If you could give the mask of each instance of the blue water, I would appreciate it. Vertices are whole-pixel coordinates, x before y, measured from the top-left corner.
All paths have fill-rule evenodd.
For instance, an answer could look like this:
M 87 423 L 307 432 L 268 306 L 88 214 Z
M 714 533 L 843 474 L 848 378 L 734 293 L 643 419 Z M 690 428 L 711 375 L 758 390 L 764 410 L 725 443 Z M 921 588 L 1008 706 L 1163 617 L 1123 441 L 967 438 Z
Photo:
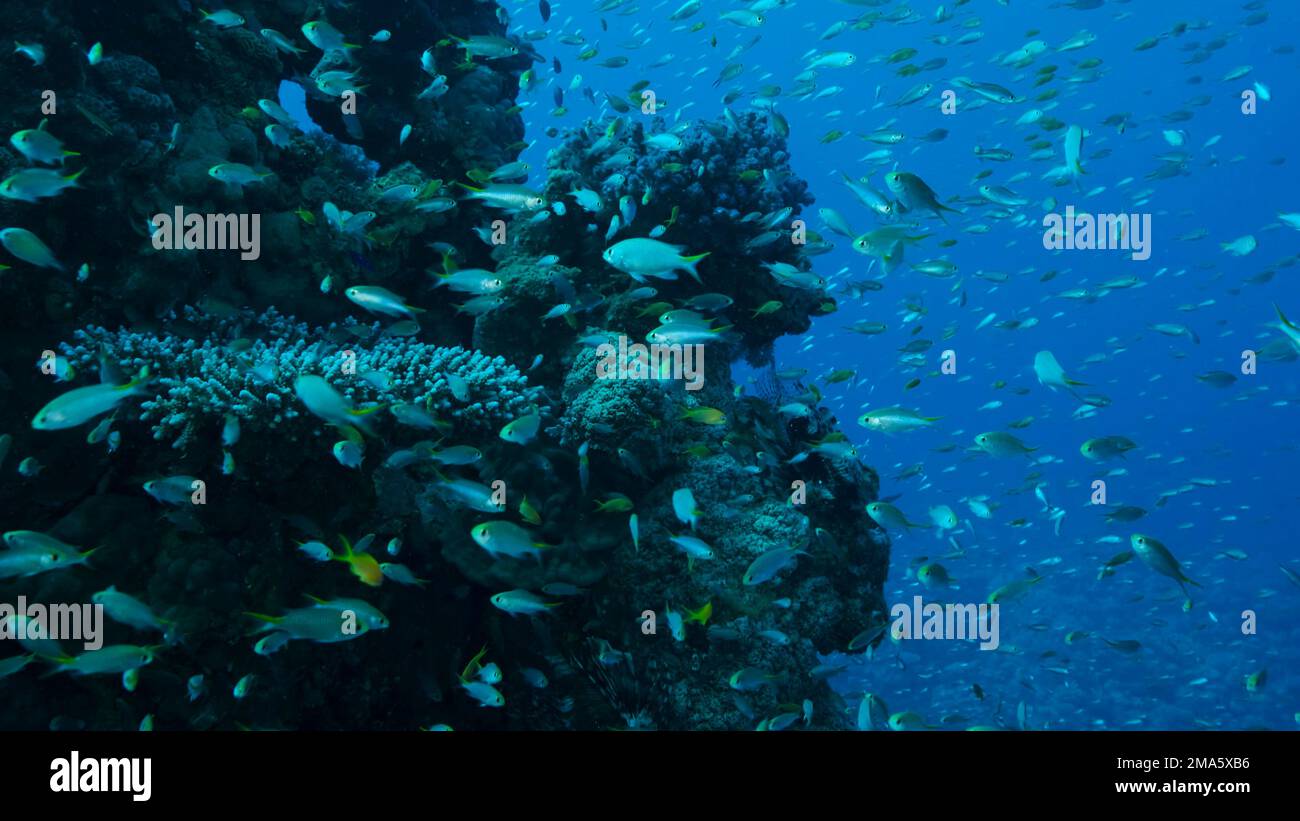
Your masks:
M 577 61 L 578 46 L 546 45 L 564 64 L 557 78 L 547 66 L 524 114 L 533 146 L 523 157 L 540 169 L 553 142 L 543 133 L 602 113 L 567 85 L 577 71 L 593 89 L 619 92 L 642 78 L 671 105 L 665 120 L 717 117 L 724 92 L 739 88 L 738 112 L 765 83 L 791 88 L 812 51 L 852 51 L 856 64 L 817 72 L 817 85 L 844 87 L 825 99 L 777 99 L 789 124 L 793 169 L 810 182 L 817 202 L 802 217 L 837 248 L 817 260 L 816 271 L 831 280 L 840 310 L 778 344 L 776 369 L 806 368 L 811 379 L 841 368 L 857 372 L 851 382 L 821 387 L 863 459 L 881 474 L 881 492 L 915 521 L 928 523 L 928 507 L 948 504 L 962 520 L 954 535 L 966 556 L 942 560 L 957 585 L 949 592 L 925 590 L 915 579 L 914 566 L 952 552 L 953 545 L 923 528 L 895 537 L 885 599 L 978 602 L 1031 567 L 1046 578 L 1022 600 L 1002 606 L 1000 652 L 980 651 L 972 642 L 888 642 L 834 680 L 852 710 L 864 690 L 934 723 L 958 713 L 973 723 L 1016 725 L 1020 703 L 1031 728 L 1294 728 L 1300 690 L 1300 592 L 1278 567 L 1300 571 L 1294 552 L 1299 364 L 1261 361 L 1254 375 L 1241 374 L 1242 352 L 1282 338 L 1272 304 L 1300 316 L 1295 264 L 1300 237 L 1276 215 L 1300 210 L 1295 161 L 1297 4 L 1108 2 L 1090 11 L 1037 2 L 946 4 L 952 19 L 936 24 L 934 2 L 910 4 L 920 20 L 818 37 L 835 22 L 904 7 L 805 0 L 770 9 L 757 29 L 716 22 L 717 14 L 742 5 L 714 3 L 681 24 L 666 19 L 678 3 L 647 3 L 635 14 L 599 13 L 586 3 L 554 3 L 550 31 L 582 34 L 603 46 L 595 62 Z M 912 262 L 944 256 L 959 267 L 955 277 L 936 280 L 903 267 L 887 276 L 818 219 L 817 208 L 834 208 L 859 232 L 878 223 L 839 181 L 843 171 L 885 192 L 884 174 L 896 168 L 918 175 L 964 214 L 918 218 L 933 237 L 906 257 Z M 1041 216 L 1068 206 L 1095 213 L 1142 212 L 1152 217 L 1151 258 L 1133 261 L 1126 251 L 1045 251 Z M 1133 560 L 1099 581 L 1098 571 L 1137 531 L 1163 541 L 1198 583 L 1188 610 L 1177 584 Z M 1033 107 L 1086 132 L 1079 189 L 1040 179 L 1061 161 L 1064 131 L 1015 124 Z M 1073 418 L 1081 402 L 1038 385 L 1031 363 L 1039 350 L 1052 350 L 1069 375 L 1113 401 L 1087 418 Z M 931 428 L 892 436 L 867 432 L 852 421 L 868 409 L 893 404 L 943 418 Z M 976 433 L 1007 429 L 1036 449 L 1030 458 L 995 458 L 971 452 Z M 1019 225 L 976 203 L 981 184 L 1004 185 L 1027 198 Z M 1089 502 L 1094 478 L 1105 478 L 1109 502 L 1147 509 L 1141 521 L 1109 525 Z M 1098 465 L 1079 454 L 1083 440 L 1123 434 L 1139 445 L 1123 459 Z M 1000 84 L 1028 99 L 1021 103 L 970 105 L 979 98 L 950 82 L 957 75 Z M 1131 276 L 1142 283 L 1084 303 L 1059 294 Z M 858 137 L 886 127 L 908 135 L 886 157 L 864 159 L 883 148 Z M 1038 39 L 1048 47 L 1025 67 L 999 65 L 999 57 Z M 898 348 L 919 337 L 935 341 L 919 368 L 900 363 Z M 1148 180 L 1164 153 L 1187 152 L 1182 175 Z M 512 32 L 542 27 L 534 3 L 512 7 Z M 922 80 L 936 84 L 923 102 L 899 108 L 887 105 Z M 1058 536 L 1033 491 L 1036 485 L 1066 513 Z M 1242 114 L 1241 92 L 1258 82 L 1269 90 L 1253 115 Z M 889 330 L 869 338 L 843 330 L 858 320 L 884 321 Z M 1084 49 L 1058 53 L 1055 47 L 1085 28 L 1097 37 Z M 885 288 L 849 298 L 846 280 L 881 279 Z M 904 78 L 896 69 L 945 56 L 945 67 Z M 1259 246 L 1238 258 L 1219 247 L 1249 233 Z M 1237 382 L 1221 390 L 1196 379 L 1211 370 L 1234 373 Z M 976 495 L 997 506 L 989 520 L 976 518 L 963 500 Z M 1185 323 L 1201 341 L 1150 331 L 1158 323 Z M 1010 162 L 980 162 L 975 145 L 1010 149 Z M 1052 143 L 1052 159 L 1028 160 L 1030 136 Z M 551 83 L 565 86 L 567 115 L 551 114 Z M 713 88 L 720 69 L 743 62 L 744 74 Z M 1142 643 L 1133 655 L 1108 648 L 1101 637 Z M 956 352 L 956 375 L 937 374 L 945 349 Z M 1267 669 L 1265 686 L 1248 693 L 1243 677 Z M 1160 495 L 1192 480 L 1205 481 L 1157 506 Z M 594 65 L 613 53 L 631 56 L 618 70 Z M 938 109 L 945 88 L 957 91 L 956 113 Z M 1057 65 L 1054 81 L 1034 88 L 1039 68 Z M 882 59 L 905 46 L 919 53 L 892 65 Z M 1124 111 L 1130 114 L 1124 133 L 1102 121 Z M 978 270 L 1009 274 L 1001 285 L 973 276 Z M 896 473 L 922 462 L 922 475 L 898 481 Z M 915 139 L 939 127 L 950 133 L 940 142 Z M 1014 330 L 996 327 L 1009 318 L 1037 323 Z M 662 69 L 645 66 L 667 52 L 677 57 Z M 984 36 L 967 46 L 952 43 L 969 30 Z M 758 35 L 759 43 L 736 58 L 727 54 Z M 1063 636 L 1078 629 L 1092 636 L 1067 646 Z M 1242 65 L 1253 68 L 1238 80 L 1221 79 Z M 1242 627 L 1246 610 L 1258 619 L 1252 634 Z M 1032 416 L 1032 425 L 1011 431 L 1007 423 Z M 1180 20 L 1204 24 L 1174 36 Z M 1178 110 L 1193 114 L 1181 123 L 1164 119 Z M 1173 147 L 1164 131 L 1180 132 L 1184 144 Z M 1134 50 L 1141 41 L 1160 36 L 1155 48 Z M 1054 100 L 1034 100 L 1045 89 L 1060 90 Z M 925 306 L 924 316 L 910 315 L 904 303 Z M 1076 66 L 1088 58 L 1102 61 L 1091 71 Z M 615 45 L 644 39 L 637 51 Z M 834 128 L 848 136 L 822 143 Z M 1204 239 L 1177 240 L 1201 228 Z M 975 328 L 992 311 L 995 324 Z M 1245 24 L 1260 9 L 1268 19 Z

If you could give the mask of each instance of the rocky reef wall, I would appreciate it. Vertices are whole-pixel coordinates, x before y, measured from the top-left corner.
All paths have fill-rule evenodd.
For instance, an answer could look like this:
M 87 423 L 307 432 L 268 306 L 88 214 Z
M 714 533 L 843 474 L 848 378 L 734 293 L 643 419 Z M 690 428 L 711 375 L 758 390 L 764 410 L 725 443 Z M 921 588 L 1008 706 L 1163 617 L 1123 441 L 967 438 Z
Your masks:
M 57 268 L 7 258 L 0 274 L 0 432 L 12 435 L 0 485 L 3 531 L 34 530 L 95 552 L 81 567 L 0 580 L 0 600 L 82 601 L 114 584 L 171 622 L 162 634 L 110 622 L 107 643 L 157 646 L 130 688 L 115 675 L 38 675 L 67 662 L 44 656 L 6 680 L 0 727 L 129 729 L 150 714 L 160 729 L 595 728 L 743 729 L 797 711 L 803 727 L 842 728 L 848 719 L 819 669 L 821 654 L 878 641 L 889 542 L 864 512 L 879 483 L 822 408 L 811 381 L 756 391 L 731 375 L 741 360 L 770 370 L 772 341 L 835 309 L 811 268 L 821 239 L 796 227 L 811 197 L 766 118 L 725 112 L 674 130 L 663 116 L 632 112 L 562 134 L 532 199 L 519 203 L 483 173 L 516 162 L 525 132 L 514 98 L 521 74 L 540 60 L 525 43 L 502 39 L 514 52 L 468 61 L 457 37 L 506 37 L 505 12 L 485 2 L 230 3 L 216 20 L 185 3 L 0 3 L 16 40 L 44 46 L 41 65 L 16 55 L 0 77 L 4 134 L 42 127 L 78 153 L 61 164 L 78 185 L 40 202 L 0 199 L 0 226 L 29 230 L 55 254 Z M 356 597 L 383 611 L 387 623 L 352 642 L 291 641 L 273 655 L 254 652 L 256 614 L 280 614 L 309 604 Z M 259 214 L 260 253 L 158 250 L 150 219 L 179 207 L 192 214 Z M 650 339 L 701 345 L 701 380 L 601 377 L 607 347 Z M 68 430 L 34 430 L 34 415 L 65 390 L 144 375 L 112 413 Z M 700 258 L 693 267 L 633 279 L 607 256 L 617 241 L 649 235 Z M 404 566 L 418 580 L 367 580 L 359 563 L 311 560 L 299 545 L 319 541 L 340 557 L 368 533 L 376 560 Z M 324 378 L 355 414 L 353 425 L 329 424 L 304 399 L 303 377 Z M 143 485 L 178 475 L 204 481 L 205 504 L 159 502 Z M 306 109 L 320 132 L 282 121 L 274 105 L 286 80 L 307 89 Z M 529 536 L 523 557 L 486 550 L 478 527 L 505 521 Z M 304 39 L 303 24 L 325 19 L 361 47 L 322 50 Z M 380 287 L 414 310 L 369 314 L 348 292 Z M 493 597 L 528 590 L 550 605 L 540 616 L 507 612 Z M 331 71 L 362 87 L 355 115 L 326 89 Z M 477 296 L 455 287 L 455 274 L 481 269 L 496 280 Z M 0 177 L 30 165 L 9 145 L 0 148 Z M 467 683 L 491 682 L 505 704 L 484 706 Z M 536 418 L 537 433 L 513 435 L 510 425 Z M 57 374 L 40 370 L 43 351 L 56 352 Z M 30 476 L 15 471 L 29 457 L 43 467 Z M 84 56 L 97 40 L 106 51 L 94 65 Z M 367 41 L 380 20 L 390 39 Z

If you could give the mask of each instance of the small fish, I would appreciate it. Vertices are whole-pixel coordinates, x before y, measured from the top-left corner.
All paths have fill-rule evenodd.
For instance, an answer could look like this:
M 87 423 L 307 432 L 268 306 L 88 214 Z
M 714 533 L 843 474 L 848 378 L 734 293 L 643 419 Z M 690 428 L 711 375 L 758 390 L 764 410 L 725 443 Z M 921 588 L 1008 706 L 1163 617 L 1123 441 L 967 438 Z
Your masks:
M 56 430 L 76 427 L 113 410 L 125 399 L 142 393 L 148 381 L 148 370 L 145 366 L 135 380 L 121 385 L 101 384 L 71 390 L 50 401 L 36 414 L 31 423 L 33 428 L 39 430 Z
M 481 707 L 500 708 L 505 706 L 505 698 L 493 685 L 482 682 L 462 682 L 461 686 L 471 698 L 478 702 Z
M 55 197 L 68 188 L 80 188 L 76 181 L 84 174 L 85 168 L 71 175 L 64 175 L 55 170 L 33 168 L 22 170 L 0 183 L 0 197 L 31 203 L 35 203 L 44 198 Z
M 495 594 L 490 597 L 491 604 L 512 616 L 521 615 L 536 615 L 548 612 L 553 608 L 561 606 L 562 602 L 546 602 L 528 590 L 516 589 L 509 591 Z
M 1255 693 L 1262 689 L 1267 680 L 1267 669 L 1262 669 L 1249 674 L 1244 677 L 1244 682 L 1246 690 L 1251 693 Z
M 536 541 L 530 532 L 512 522 L 501 520 L 497 520 L 476 525 L 471 531 L 471 536 L 477 544 L 494 557 L 501 555 L 517 558 L 532 556 L 539 559 L 543 551 L 554 548 L 550 545 Z
M 1133 534 L 1130 540 L 1133 553 L 1155 572 L 1175 580 L 1186 593 L 1186 583 L 1198 587 L 1202 586 L 1186 576 L 1183 572 L 1179 562 L 1164 544 L 1152 537 L 1142 534 Z
M 760 668 L 748 667 L 738 671 L 731 676 L 728 681 L 731 688 L 740 691 L 748 691 L 771 685 L 780 677 Z
M 672 505 L 674 513 L 679 521 L 690 526 L 692 531 L 696 530 L 700 512 L 697 507 L 692 491 L 688 488 L 682 488 L 674 491 L 672 495 Z
M 345 296 L 352 302 L 372 313 L 413 318 L 420 313 L 424 313 L 425 309 L 418 308 L 408 305 L 402 297 L 380 286 L 355 286 L 345 289 Z
M 298 549 L 310 558 L 317 561 L 328 561 L 334 559 L 334 552 L 326 545 L 322 542 L 315 540 L 311 541 L 299 543 Z
M 290 54 L 302 54 L 305 50 L 297 47 L 283 34 L 273 29 L 268 28 L 264 28 L 259 31 L 261 36 L 273 45 L 278 50 Z
M 382 583 L 384 576 L 377 560 L 363 549 L 354 550 L 353 546 L 345 537 L 340 536 L 345 551 L 343 555 L 334 555 L 334 560 L 345 562 L 349 565 L 351 571 L 362 583 L 372 587 L 379 587 Z
M 211 167 L 208 171 L 209 176 L 228 185 L 239 187 L 253 183 L 260 182 L 273 175 L 273 172 L 259 172 L 249 166 L 239 163 L 221 163 Z
M 240 15 L 232 11 L 223 9 L 211 13 L 201 10 L 202 18 L 201 22 L 211 24 L 220 29 L 226 29 L 243 26 L 246 20 Z
M 61 271 L 65 270 L 64 266 L 56 259 L 52 251 L 34 234 L 25 229 L 12 227 L 0 230 L 0 244 L 15 257 L 38 267 L 51 268 Z
M 741 582 L 746 586 L 753 586 L 762 584 L 774 578 L 785 569 L 794 565 L 798 555 L 810 555 L 804 551 L 793 548 L 776 548 L 765 553 L 754 559 L 745 572 Z
M 247 674 L 239 679 L 232 691 L 233 697 L 237 700 L 242 700 L 248 696 L 256 679 L 255 674 Z
M 700 408 L 683 408 L 680 418 L 697 424 L 712 425 L 721 425 L 726 424 L 726 417 L 724 413 L 716 408 L 708 407 L 702 407 Z
M 520 445 L 526 445 L 535 438 L 540 428 L 541 418 L 539 414 L 533 413 L 518 418 L 504 426 L 499 433 L 499 438 L 505 441 Z
M 383 577 L 402 585 L 422 587 L 428 584 L 429 580 L 416 577 L 413 571 L 406 566 L 398 563 L 386 563 L 379 564 Z
M 979 433 L 975 438 L 976 445 L 985 452 L 996 457 L 1003 457 L 1021 455 L 1027 455 L 1038 449 L 1029 446 L 1013 435 L 998 431 Z
M 360 469 L 364 456 L 363 448 L 354 441 L 339 441 L 334 444 L 331 452 L 335 459 L 343 466 L 352 469 Z
M 62 165 L 67 157 L 80 156 L 79 152 L 64 149 L 62 141 L 45 129 L 46 121 L 43 121 L 37 129 L 27 129 L 16 132 L 10 137 L 10 144 L 31 162 L 50 165 Z

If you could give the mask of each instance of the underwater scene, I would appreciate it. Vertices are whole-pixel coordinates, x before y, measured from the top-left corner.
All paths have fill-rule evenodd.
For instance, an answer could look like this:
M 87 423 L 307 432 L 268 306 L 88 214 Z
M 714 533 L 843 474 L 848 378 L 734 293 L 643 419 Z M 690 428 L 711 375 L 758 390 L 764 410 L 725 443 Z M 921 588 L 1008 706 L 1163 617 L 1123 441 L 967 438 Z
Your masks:
M 1300 727 L 1300 567 L 1293 521 L 1300 506 L 1300 179 L 1295 166 L 1299 3 L 1282 0 L 220 0 L 0 0 L 0 615 L 0 730 L 84 730 L 1294 730 Z

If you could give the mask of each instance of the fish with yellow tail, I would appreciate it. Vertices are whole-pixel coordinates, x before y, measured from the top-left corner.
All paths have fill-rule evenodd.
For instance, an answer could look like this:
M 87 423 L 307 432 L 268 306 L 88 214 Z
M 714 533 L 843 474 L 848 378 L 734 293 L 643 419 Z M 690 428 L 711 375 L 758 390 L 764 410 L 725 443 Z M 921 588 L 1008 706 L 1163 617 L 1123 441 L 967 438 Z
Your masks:
M 360 409 L 354 408 L 349 400 L 341 394 L 323 377 L 309 374 L 298 377 L 294 384 L 295 393 L 311 413 L 340 428 L 355 427 L 366 433 L 371 433 L 368 427 L 370 415 L 381 409 L 383 405 Z
M 362 543 L 357 544 L 359 549 L 355 549 L 346 537 L 340 534 L 340 538 L 345 550 L 343 555 L 335 555 L 332 559 L 347 563 L 353 575 L 365 584 L 372 587 L 379 587 L 382 583 L 385 576 L 377 560 L 362 547 Z M 368 544 L 368 539 L 362 542 Z
M 113 410 L 125 399 L 143 393 L 149 377 L 148 366 L 142 368 L 135 380 L 119 385 L 105 383 L 71 390 L 62 394 L 44 406 L 33 418 L 31 425 L 35 430 L 56 430 L 76 427 Z

